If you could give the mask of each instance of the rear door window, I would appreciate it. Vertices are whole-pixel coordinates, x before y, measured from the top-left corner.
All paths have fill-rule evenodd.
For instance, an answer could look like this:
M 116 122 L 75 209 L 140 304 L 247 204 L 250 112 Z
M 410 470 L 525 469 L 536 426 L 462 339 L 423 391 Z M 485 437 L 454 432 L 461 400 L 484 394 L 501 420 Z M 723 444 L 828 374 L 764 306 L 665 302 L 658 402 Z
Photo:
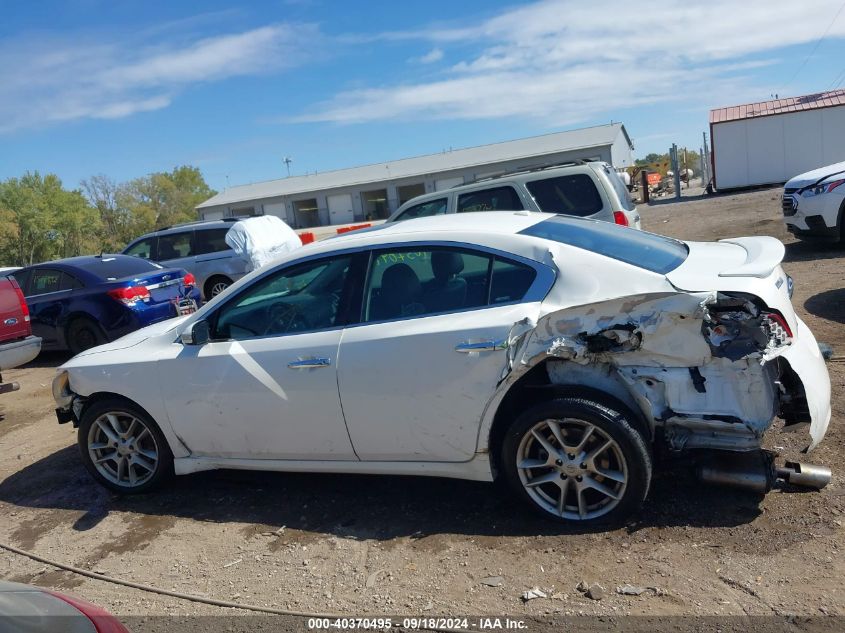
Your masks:
M 193 230 L 165 235 L 159 235 L 158 240 L 157 251 L 155 259 L 159 261 L 164 261 L 194 256 L 193 238 Z
M 542 211 L 550 213 L 571 215 L 585 217 L 599 212 L 603 207 L 603 201 L 593 179 L 587 174 L 579 173 L 528 182 L 526 186 Z
M 510 186 L 492 188 L 470 192 L 458 195 L 457 213 L 503 210 L 520 210 L 524 208 L 520 199 L 514 188 Z
M 225 241 L 225 237 L 228 232 L 229 228 L 222 228 L 220 229 L 198 230 L 195 233 L 196 254 L 200 255 L 225 251 L 231 248 Z
M 28 296 L 36 296 L 59 291 L 65 289 L 62 282 L 63 272 L 59 270 L 47 268 L 37 268 L 33 270 L 28 293 Z
M 530 266 L 478 251 L 439 247 L 424 247 L 379 251 L 373 253 L 365 296 L 364 323 L 418 317 L 522 301 L 535 279 L 536 271 Z

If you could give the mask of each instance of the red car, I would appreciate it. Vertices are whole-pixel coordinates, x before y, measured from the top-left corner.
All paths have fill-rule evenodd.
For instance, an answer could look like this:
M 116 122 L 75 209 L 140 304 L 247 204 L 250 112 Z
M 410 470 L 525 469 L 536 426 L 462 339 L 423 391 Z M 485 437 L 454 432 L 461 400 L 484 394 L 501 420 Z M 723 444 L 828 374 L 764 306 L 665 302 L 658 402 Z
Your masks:
M 32 335 L 29 311 L 23 294 L 16 280 L 10 275 L 0 276 L 0 371 L 4 371 L 26 363 L 32 360 L 39 354 L 41 347 L 41 338 Z M 3 383 L 0 376 L 0 394 L 19 389 L 17 383 Z

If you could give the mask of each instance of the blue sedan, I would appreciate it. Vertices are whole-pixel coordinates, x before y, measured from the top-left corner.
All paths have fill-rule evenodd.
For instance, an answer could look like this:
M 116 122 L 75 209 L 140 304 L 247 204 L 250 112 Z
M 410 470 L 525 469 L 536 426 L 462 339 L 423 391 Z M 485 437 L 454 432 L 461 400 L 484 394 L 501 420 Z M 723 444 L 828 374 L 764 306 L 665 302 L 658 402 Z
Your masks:
M 97 256 L 80 256 L 29 266 L 13 273 L 24 293 L 30 312 L 33 334 L 42 338 L 42 349 L 68 349 L 75 354 L 94 346 L 113 340 L 142 327 L 196 310 L 201 298 L 192 274 L 182 269 L 164 268 L 155 263 L 131 256 L 102 254 Z

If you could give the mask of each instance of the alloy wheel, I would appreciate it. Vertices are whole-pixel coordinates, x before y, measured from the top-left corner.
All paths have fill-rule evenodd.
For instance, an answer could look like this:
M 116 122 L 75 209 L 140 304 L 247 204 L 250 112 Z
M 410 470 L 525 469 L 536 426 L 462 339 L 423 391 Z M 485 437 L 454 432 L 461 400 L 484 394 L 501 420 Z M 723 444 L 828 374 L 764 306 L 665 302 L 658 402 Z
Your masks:
M 118 486 L 129 488 L 140 486 L 149 480 L 155 474 L 159 461 L 159 450 L 154 435 L 142 420 L 126 412 L 110 411 L 101 415 L 91 424 L 88 434 L 87 446 L 91 462 L 100 474 L 109 481 Z
M 618 505 L 624 496 L 628 478 L 627 461 L 618 443 L 599 427 L 580 419 L 565 418 L 558 420 L 549 419 L 538 422 L 522 437 L 516 456 L 517 473 L 527 494 L 543 510 L 565 519 L 575 521 L 593 519 L 606 515 Z
M 227 282 L 222 281 L 218 281 L 212 285 L 210 293 L 211 298 L 216 296 L 228 288 L 230 284 Z

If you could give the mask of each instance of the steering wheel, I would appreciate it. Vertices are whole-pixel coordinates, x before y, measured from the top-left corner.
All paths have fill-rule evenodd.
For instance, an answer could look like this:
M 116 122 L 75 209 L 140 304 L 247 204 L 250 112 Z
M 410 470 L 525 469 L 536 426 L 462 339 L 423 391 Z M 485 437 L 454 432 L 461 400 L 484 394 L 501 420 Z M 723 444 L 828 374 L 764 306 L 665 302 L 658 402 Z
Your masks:
M 291 331 L 308 329 L 308 323 L 305 319 L 304 315 L 294 306 L 283 302 L 272 304 L 268 309 L 269 313 L 268 325 L 264 334 L 276 334 L 285 333 Z

